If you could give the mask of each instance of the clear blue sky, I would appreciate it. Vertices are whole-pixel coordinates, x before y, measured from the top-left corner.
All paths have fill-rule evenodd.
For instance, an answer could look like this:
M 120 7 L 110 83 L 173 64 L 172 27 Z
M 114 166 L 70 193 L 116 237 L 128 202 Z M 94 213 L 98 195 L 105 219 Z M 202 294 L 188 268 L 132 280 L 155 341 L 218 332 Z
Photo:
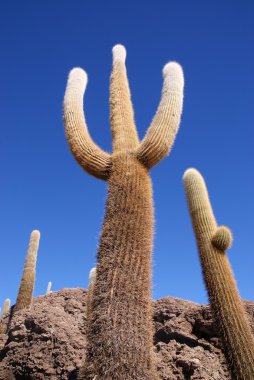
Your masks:
M 62 103 L 68 71 L 75 66 L 81 66 L 88 72 L 89 81 L 84 102 L 89 129 L 94 140 L 107 151 L 111 149 L 109 122 L 109 78 L 111 67 L 111 48 L 118 42 L 127 47 L 127 66 L 139 135 L 143 136 L 157 108 L 162 84 L 161 69 L 168 60 L 177 60 L 182 64 L 185 75 L 185 100 L 181 126 L 172 153 L 152 171 L 156 217 L 156 229 L 153 262 L 153 297 L 157 298 L 168 295 L 201 302 L 207 302 L 196 246 L 187 208 L 182 181 L 183 172 L 189 167 L 196 167 L 205 176 L 218 223 L 228 225 L 234 232 L 234 246 L 228 253 L 243 298 L 254 300 L 253 270 L 254 266 L 254 210 L 253 133 L 254 111 L 254 52 L 253 1 L 217 0 L 97 1 L 66 0 L 16 1 L 0 2 L 0 99 L 1 143 L 0 231 L 1 273 L 0 304 L 7 297 L 15 302 L 30 233 L 34 228 L 42 231 L 38 259 L 35 295 L 44 294 L 49 280 L 53 282 L 53 291 L 66 287 L 87 287 L 89 269 L 94 265 L 99 233 L 103 218 L 107 184 L 86 174 L 75 162 L 65 140 L 62 122 Z

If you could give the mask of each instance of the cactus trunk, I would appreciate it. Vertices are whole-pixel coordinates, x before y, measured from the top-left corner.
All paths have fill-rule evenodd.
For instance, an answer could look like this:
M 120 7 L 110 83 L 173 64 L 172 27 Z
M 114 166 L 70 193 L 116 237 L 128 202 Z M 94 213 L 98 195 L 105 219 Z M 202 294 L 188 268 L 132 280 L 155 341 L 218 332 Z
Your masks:
M 153 234 L 153 218 L 152 189 L 150 180 L 147 170 L 136 158 L 124 155 L 113 158 L 112 172 L 109 182 L 109 190 L 103 227 L 99 245 L 96 281 L 93 291 L 92 306 L 92 319 L 88 328 L 90 337 L 90 355 L 92 355 L 95 372 L 100 380 L 118 379 L 133 380 L 154 380 L 156 377 L 153 370 L 152 349 L 152 333 L 153 329 L 151 317 L 151 258 Z
M 194 169 L 188 169 L 184 176 L 185 189 L 193 225 L 199 250 L 201 264 L 204 278 L 215 320 L 220 332 L 225 353 L 234 379 L 239 380 L 254 380 L 254 339 L 236 284 L 227 256 L 224 251 L 226 247 L 230 245 L 229 233 L 226 232 L 225 227 L 218 227 L 211 206 L 205 183 L 199 172 Z M 220 244 L 222 249 L 218 249 Z M 226 236 L 227 238 L 221 239 Z

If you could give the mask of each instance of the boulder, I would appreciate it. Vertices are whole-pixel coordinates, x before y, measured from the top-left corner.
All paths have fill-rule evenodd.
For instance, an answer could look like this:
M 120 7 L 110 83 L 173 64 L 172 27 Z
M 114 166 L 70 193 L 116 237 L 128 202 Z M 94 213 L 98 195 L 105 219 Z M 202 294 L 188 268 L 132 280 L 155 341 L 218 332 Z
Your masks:
M 79 369 L 83 366 L 86 350 L 86 290 L 77 288 L 78 289 L 65 289 L 35 298 L 31 307 L 16 313 L 13 317 L 10 324 L 8 334 L 0 334 L 0 380 L 75 380 Z M 231 380 L 216 328 L 214 324 L 209 306 L 171 297 L 165 297 L 154 302 L 154 350 L 160 380 Z M 254 321 L 254 303 L 244 301 L 252 326 Z M 7 324 L 9 316 L 3 321 Z

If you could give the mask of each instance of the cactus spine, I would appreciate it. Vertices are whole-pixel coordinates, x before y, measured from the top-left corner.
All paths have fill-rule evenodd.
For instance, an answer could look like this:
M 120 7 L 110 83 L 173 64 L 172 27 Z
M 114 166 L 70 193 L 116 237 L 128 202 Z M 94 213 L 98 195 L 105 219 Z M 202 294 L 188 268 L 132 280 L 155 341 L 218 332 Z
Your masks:
M 14 311 L 21 310 L 31 305 L 34 287 L 36 270 L 36 263 L 40 237 L 40 232 L 37 230 L 35 230 L 31 233 L 29 245 L 25 262 L 21 281 L 18 294 Z
M 187 199 L 192 222 L 196 237 L 204 279 L 217 326 L 218 326 L 224 347 L 224 351 L 231 369 L 233 378 L 239 380 L 254 380 L 254 339 L 242 302 L 240 298 L 235 280 L 228 260 L 225 251 L 231 245 L 232 237 L 229 229 L 224 226 L 217 227 L 216 221 L 210 203 L 208 194 L 204 180 L 199 172 L 194 169 L 188 169 L 184 175 L 184 182 Z
M 109 154 L 101 150 L 92 140 L 88 132 L 83 111 L 83 96 L 87 81 L 86 73 L 78 68 L 71 71 L 68 81 L 64 102 L 64 120 L 66 135 L 72 153 L 81 166 L 89 173 L 97 177 L 108 181 L 109 185 L 106 209 L 97 257 L 96 281 L 93 288 L 91 306 L 88 321 L 89 356 L 92 360 L 94 376 L 101 380 L 151 380 L 156 378 L 153 361 L 151 291 L 151 258 L 153 238 L 153 213 L 152 188 L 148 170 L 160 161 L 170 150 L 179 126 L 183 96 L 183 76 L 181 68 L 177 63 L 172 62 L 166 65 L 163 71 L 164 81 L 160 105 L 143 141 L 139 142 L 135 124 L 125 64 L 126 52 L 122 45 L 116 45 L 113 49 L 113 65 L 110 89 L 110 115 L 113 149 L 113 153 Z M 81 373 L 80 379 L 84 378 Z

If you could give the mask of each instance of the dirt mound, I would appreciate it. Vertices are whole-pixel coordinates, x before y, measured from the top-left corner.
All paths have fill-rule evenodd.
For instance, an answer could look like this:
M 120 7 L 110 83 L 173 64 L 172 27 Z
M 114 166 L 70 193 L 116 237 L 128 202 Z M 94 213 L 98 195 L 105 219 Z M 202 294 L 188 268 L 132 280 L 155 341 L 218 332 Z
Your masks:
M 77 372 L 84 362 L 86 346 L 86 290 L 80 289 L 64 289 L 45 296 L 35 298 L 31 309 L 18 312 L 13 318 L 8 335 L 0 334 L 0 380 L 59 380 L 72 380 L 76 379 Z M 170 297 L 166 297 L 154 302 L 154 348 L 161 380 L 217 380 L 231 379 L 227 369 L 224 356 L 221 350 L 221 344 L 214 326 L 209 307 L 197 304 L 192 302 Z M 254 317 L 254 303 L 245 301 L 245 304 L 253 327 Z

